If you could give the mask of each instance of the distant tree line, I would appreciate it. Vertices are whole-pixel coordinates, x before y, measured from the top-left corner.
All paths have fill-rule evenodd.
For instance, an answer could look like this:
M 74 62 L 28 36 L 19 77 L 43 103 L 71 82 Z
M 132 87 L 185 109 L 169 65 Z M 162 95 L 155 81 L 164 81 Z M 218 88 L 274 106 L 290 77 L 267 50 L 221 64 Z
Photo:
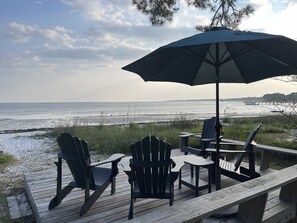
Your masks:
M 292 102 L 297 102 L 297 92 L 295 92 L 287 95 L 279 93 L 267 94 L 263 95 L 263 97 L 266 101 L 277 102 L 285 102 L 283 101 Z

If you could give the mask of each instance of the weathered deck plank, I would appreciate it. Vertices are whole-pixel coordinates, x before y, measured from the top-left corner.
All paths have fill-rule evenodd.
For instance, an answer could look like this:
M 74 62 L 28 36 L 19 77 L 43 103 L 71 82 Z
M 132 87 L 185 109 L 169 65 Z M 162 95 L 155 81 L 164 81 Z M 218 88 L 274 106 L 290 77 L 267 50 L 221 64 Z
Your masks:
M 85 215 L 81 217 L 79 215 L 80 208 L 83 202 L 84 196 L 84 191 L 77 189 L 73 190 L 62 202 L 59 206 L 50 211 L 48 209 L 48 204 L 51 198 L 55 195 L 56 185 L 56 173 L 53 169 L 52 171 L 40 172 L 33 173 L 25 175 L 25 182 L 26 190 L 30 199 L 37 222 L 43 223 L 66 222 L 82 222 L 86 223 L 91 222 L 127 222 L 130 200 L 130 186 L 128 182 L 128 178 L 124 172 L 120 171 L 116 179 L 116 193 L 113 195 L 110 194 L 110 187 L 105 191 L 97 201 Z M 168 206 L 169 204 L 167 200 L 150 199 L 137 199 L 135 204 L 134 213 L 134 218 L 158 209 L 160 206 Z M 190 199 L 195 198 L 195 191 L 183 185 L 181 189 L 178 189 L 178 180 L 175 183 L 175 199 L 174 204 Z M 238 182 L 222 176 L 222 187 L 226 187 L 238 183 Z M 70 174 L 63 176 L 63 181 L 66 185 L 72 178 Z M 207 175 L 206 170 L 202 168 L 200 176 L 202 178 L 207 179 Z M 208 192 L 204 190 L 199 192 L 199 196 Z M 184 177 L 191 173 L 185 169 Z

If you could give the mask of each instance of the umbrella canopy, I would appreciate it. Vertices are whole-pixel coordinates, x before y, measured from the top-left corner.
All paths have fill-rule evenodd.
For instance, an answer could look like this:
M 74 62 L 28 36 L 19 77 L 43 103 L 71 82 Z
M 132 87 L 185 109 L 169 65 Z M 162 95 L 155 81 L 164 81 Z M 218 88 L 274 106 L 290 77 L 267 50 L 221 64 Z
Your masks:
M 198 34 L 177 41 L 161 47 L 140 59 L 122 68 L 122 69 L 136 73 L 146 81 L 162 81 L 175 82 L 187 84 L 192 86 L 205 84 L 216 83 L 216 105 L 217 131 L 216 172 L 216 187 L 220 190 L 219 153 L 220 146 L 219 143 L 220 130 L 219 115 L 219 83 L 249 83 L 272 77 L 284 75 L 297 74 L 297 42 L 284 36 L 253 32 L 236 31 L 220 27 L 216 27 L 203 33 Z
M 276 76 L 282 75 L 297 74 L 297 42 L 288 38 L 282 36 L 251 32 L 236 31 L 224 28 L 214 28 L 210 30 L 169 44 L 161 47 L 144 57 L 124 67 L 122 69 L 137 73 L 146 81 L 165 81 L 182 83 L 190 85 L 199 85 L 203 84 L 216 83 L 217 75 L 217 69 L 219 69 L 219 83 L 248 83 Z

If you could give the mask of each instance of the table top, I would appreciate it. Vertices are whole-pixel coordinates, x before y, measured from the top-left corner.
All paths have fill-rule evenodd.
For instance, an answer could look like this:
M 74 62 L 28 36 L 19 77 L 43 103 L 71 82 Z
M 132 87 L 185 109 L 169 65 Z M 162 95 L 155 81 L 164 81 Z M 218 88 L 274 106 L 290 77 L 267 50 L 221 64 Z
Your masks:
M 212 165 L 215 163 L 211 160 L 209 160 L 199 156 L 191 155 L 185 155 L 184 158 L 184 162 L 188 164 L 190 164 L 196 166 L 205 166 Z

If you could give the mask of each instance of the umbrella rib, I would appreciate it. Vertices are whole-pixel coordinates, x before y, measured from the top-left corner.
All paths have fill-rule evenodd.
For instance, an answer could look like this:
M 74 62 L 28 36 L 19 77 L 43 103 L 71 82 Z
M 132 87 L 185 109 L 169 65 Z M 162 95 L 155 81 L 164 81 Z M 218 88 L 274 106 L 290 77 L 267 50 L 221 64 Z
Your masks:
M 173 63 L 185 55 L 178 55 L 177 57 L 170 61 L 171 62 L 167 65 L 169 65 Z M 163 69 L 157 70 L 159 71 L 155 73 L 157 74 L 155 74 L 151 77 L 152 79 L 158 76 L 160 72 L 164 70 L 165 69 L 167 68 L 165 67 L 161 68 Z
M 230 61 L 234 58 L 236 58 L 247 53 L 248 52 L 252 50 L 252 48 L 248 45 L 244 47 L 235 53 L 231 55 L 222 61 L 221 64 L 222 64 L 226 63 Z
M 227 59 L 229 61 L 231 57 L 230 56 L 228 57 L 224 60 L 222 60 L 225 56 L 228 51 L 226 47 L 225 51 L 222 56 L 220 60 L 220 64 L 226 63 L 225 62 Z
M 282 63 L 294 68 L 297 69 L 297 66 L 293 66 L 292 64 L 287 64 L 289 63 L 285 62 L 278 57 L 269 53 L 269 52 L 259 48 L 260 47 L 255 46 L 254 44 L 250 43 L 251 47 L 252 46 L 258 50 L 276 59 Z M 276 40 L 272 39 L 271 41 L 277 42 Z
M 247 53 L 252 50 L 252 48 L 247 42 L 247 45 L 233 54 L 231 55 L 230 53 L 230 56 L 223 61 L 222 62 L 221 64 L 227 63 L 228 62 L 232 60 L 233 60 L 239 70 L 241 70 L 240 67 L 237 66 L 236 61 L 234 58 L 236 58 Z M 242 78 L 243 78 L 246 83 L 247 81 L 247 80 L 245 76 L 243 74 Z
M 188 52 L 192 53 L 192 55 L 188 54 L 188 56 L 192 57 L 193 59 L 197 59 L 197 58 L 206 63 L 213 65 L 215 65 L 215 63 L 205 57 L 198 54 L 192 50 L 190 50 L 192 49 L 188 47 L 184 47 L 186 48 Z M 209 49 L 207 50 L 209 54 L 213 60 L 214 61 L 215 61 L 213 56 L 209 50 Z
M 213 61 L 215 61 L 215 59 L 213 55 L 211 53 L 208 47 L 208 52 Z M 205 59 L 209 61 L 210 62 L 205 61 L 205 62 L 210 64 L 214 66 L 215 66 L 215 63 L 210 61 L 211 60 L 209 60 L 205 58 Z
M 185 56 L 185 55 L 190 57 L 194 59 L 197 59 L 197 55 L 198 57 L 198 58 L 207 63 L 213 64 L 212 62 L 197 54 L 189 48 L 187 47 L 183 47 L 185 50 L 186 48 L 186 50 L 185 54 L 181 54 L 176 57 L 172 60 L 166 65 L 169 65 L 180 59 L 180 58 Z M 162 71 L 167 68 L 165 67 L 161 69 L 154 75 L 151 77 L 153 78 L 157 77 L 161 71 Z M 181 49 L 180 51 L 182 51 Z

